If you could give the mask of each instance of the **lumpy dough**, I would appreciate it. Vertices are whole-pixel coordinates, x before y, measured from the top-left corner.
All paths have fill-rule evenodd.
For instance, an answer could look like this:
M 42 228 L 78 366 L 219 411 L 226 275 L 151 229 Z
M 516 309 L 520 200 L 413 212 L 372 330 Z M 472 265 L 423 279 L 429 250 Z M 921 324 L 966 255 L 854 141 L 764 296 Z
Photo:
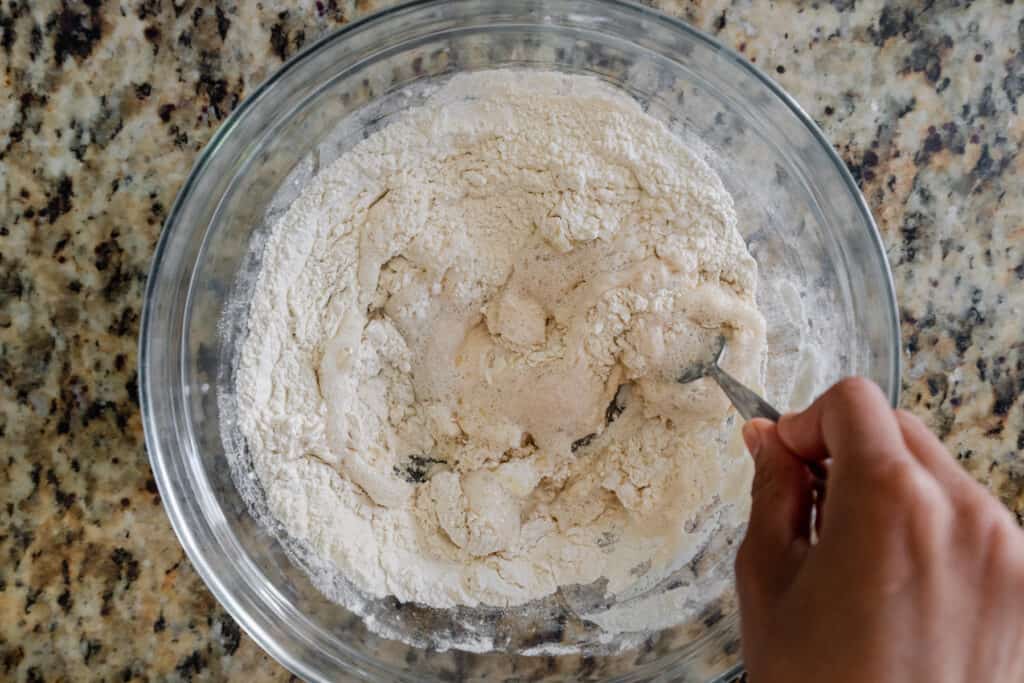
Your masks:
M 765 324 L 755 305 L 756 266 L 739 234 L 731 198 L 709 166 L 631 99 L 587 78 L 533 72 L 488 72 L 454 78 L 425 102 L 363 141 L 309 183 L 268 238 L 239 364 L 240 426 L 271 510 L 286 529 L 367 594 L 438 606 L 522 604 L 564 586 L 606 579 L 612 592 L 696 549 L 702 513 L 725 495 L 730 470 L 743 466 L 722 451 L 729 403 L 706 379 L 683 387 L 673 378 L 721 333 L 728 337 L 727 367 L 742 380 L 757 385 L 764 354 Z

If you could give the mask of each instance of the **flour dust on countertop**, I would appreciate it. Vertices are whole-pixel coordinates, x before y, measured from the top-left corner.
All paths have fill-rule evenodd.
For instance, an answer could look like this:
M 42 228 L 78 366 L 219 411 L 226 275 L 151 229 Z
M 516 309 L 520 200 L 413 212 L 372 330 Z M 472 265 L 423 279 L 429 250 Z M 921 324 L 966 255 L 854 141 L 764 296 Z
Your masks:
M 709 166 L 631 99 L 590 78 L 525 71 L 495 71 L 455 77 L 426 101 L 361 142 L 309 182 L 267 238 L 237 369 L 238 424 L 269 511 L 285 531 L 364 594 L 434 607 L 525 605 L 568 585 L 601 582 L 612 596 L 655 583 L 704 548 L 713 525 L 702 523 L 714 505 L 731 504 L 743 514 L 750 469 L 737 444 L 726 398 L 706 380 L 680 387 L 674 378 L 717 334 L 728 336 L 727 369 L 749 384 L 759 385 L 765 352 L 765 323 L 755 304 L 756 266 L 739 234 L 731 198 Z M 328 590 L 330 598 L 357 609 L 353 596 Z

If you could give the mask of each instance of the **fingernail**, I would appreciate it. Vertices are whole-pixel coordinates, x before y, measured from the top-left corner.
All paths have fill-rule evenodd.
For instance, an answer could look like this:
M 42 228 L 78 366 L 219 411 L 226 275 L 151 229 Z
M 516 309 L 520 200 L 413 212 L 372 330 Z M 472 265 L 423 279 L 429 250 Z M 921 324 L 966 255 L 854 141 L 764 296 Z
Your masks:
M 747 422 L 742 429 L 742 435 L 748 450 L 752 457 L 756 458 L 761 448 L 761 437 L 758 429 L 751 422 Z

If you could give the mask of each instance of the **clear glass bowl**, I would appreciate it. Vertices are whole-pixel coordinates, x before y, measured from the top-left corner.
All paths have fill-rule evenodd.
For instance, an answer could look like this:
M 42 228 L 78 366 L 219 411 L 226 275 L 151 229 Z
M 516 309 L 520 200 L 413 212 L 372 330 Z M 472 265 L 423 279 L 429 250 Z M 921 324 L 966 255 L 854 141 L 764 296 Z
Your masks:
M 594 75 L 626 91 L 706 157 L 735 198 L 742 231 L 760 268 L 759 302 L 768 320 L 771 355 L 765 372 L 769 398 L 785 409 L 804 400 L 792 391 L 806 337 L 823 352 L 814 373 L 797 383 L 817 388 L 851 373 L 871 377 L 897 402 L 899 330 L 891 276 L 874 222 L 848 171 L 814 124 L 787 95 L 739 56 L 685 24 L 639 6 L 592 0 L 490 0 L 481 2 L 422 1 L 383 12 L 329 36 L 298 55 L 240 105 L 203 152 L 176 200 L 159 243 L 148 282 L 140 345 L 141 400 L 148 452 L 168 515 L 191 561 L 219 601 L 268 653 L 305 679 L 440 680 L 720 680 L 740 669 L 736 605 L 728 595 L 708 605 L 693 622 L 649 636 L 638 649 L 611 655 L 526 656 L 519 654 L 428 651 L 374 635 L 359 617 L 324 599 L 290 558 L 280 538 L 255 521 L 233 478 L 251 476 L 232 467 L 223 444 L 237 437 L 223 411 L 233 380 L 235 353 L 245 333 L 245 311 L 266 233 L 299 192 L 299 180 L 314 173 L 399 112 L 420 102 L 429 87 L 461 71 L 497 68 L 533 68 Z M 516 644 L 572 641 L 558 615 L 534 625 Z M 383 601 L 380 617 L 396 622 L 433 619 L 427 611 Z

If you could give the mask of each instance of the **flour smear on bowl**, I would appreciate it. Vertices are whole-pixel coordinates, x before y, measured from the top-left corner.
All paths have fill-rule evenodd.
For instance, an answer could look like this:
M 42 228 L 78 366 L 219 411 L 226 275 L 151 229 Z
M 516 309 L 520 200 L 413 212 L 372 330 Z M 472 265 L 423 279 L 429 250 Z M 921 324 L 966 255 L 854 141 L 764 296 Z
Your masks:
M 708 380 L 681 387 L 673 379 L 720 332 L 729 339 L 725 367 L 746 383 L 759 385 L 765 356 L 765 323 L 755 304 L 756 266 L 738 231 L 731 198 L 710 167 L 629 97 L 589 78 L 521 70 L 458 75 L 426 101 L 361 142 L 308 183 L 267 239 L 237 371 L 238 422 L 270 512 L 287 531 L 369 596 L 387 596 L 435 607 L 520 605 L 550 595 L 560 586 L 605 580 L 612 595 L 688 561 L 709 539 L 702 518 L 713 505 L 732 502 L 743 508 L 750 469 L 735 441 L 727 400 Z

